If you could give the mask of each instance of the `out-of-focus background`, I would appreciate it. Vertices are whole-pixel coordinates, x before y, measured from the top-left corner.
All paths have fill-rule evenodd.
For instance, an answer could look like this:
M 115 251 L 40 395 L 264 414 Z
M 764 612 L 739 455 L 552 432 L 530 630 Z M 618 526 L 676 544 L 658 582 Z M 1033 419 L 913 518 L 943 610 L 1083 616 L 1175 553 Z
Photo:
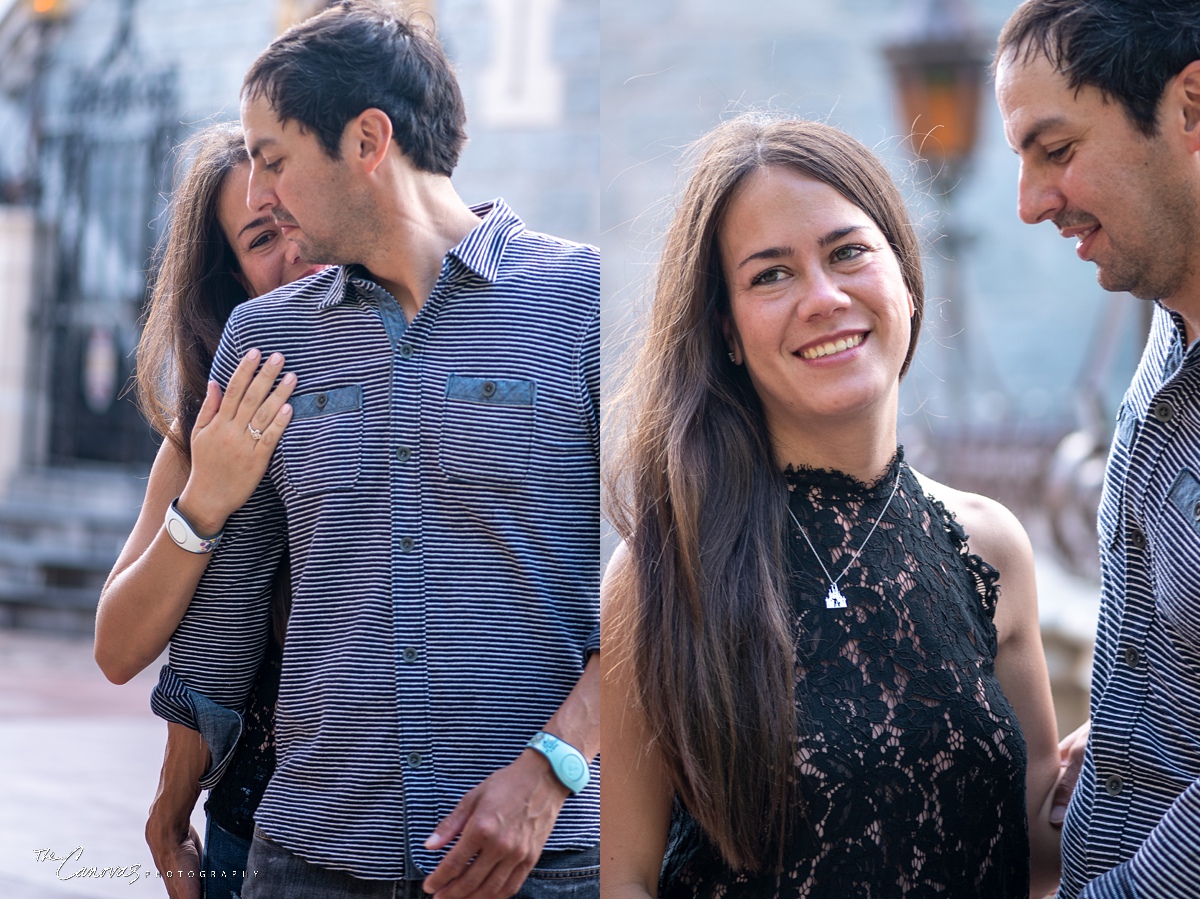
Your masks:
M 762 108 L 829 121 L 877 149 L 901 184 L 926 246 L 927 322 L 919 355 L 903 389 L 901 436 L 913 465 L 951 484 L 996 496 L 1016 511 L 1032 534 L 1038 559 L 1042 622 L 1062 733 L 1084 720 L 1098 593 L 1093 517 L 1113 416 L 1144 339 L 1147 307 L 1127 296 L 1109 296 L 1048 223 L 1030 228 L 1016 218 L 1017 160 L 1006 145 L 983 66 L 1015 0 L 747 0 L 567 0 L 414 0 L 435 22 L 464 85 L 471 138 L 455 181 L 468 201 L 504 195 L 532 228 L 602 245 L 606 387 L 621 366 L 646 303 L 659 238 L 669 220 L 683 148 L 727 115 Z M 90 635 L 98 591 L 137 513 L 155 443 L 124 391 L 145 298 L 145 273 L 171 183 L 174 145 L 208 122 L 237 119 L 240 78 L 256 54 L 283 29 L 326 5 L 304 0 L 0 0 L 0 895 L 17 899 L 157 893 L 162 883 L 68 876 L 92 866 L 151 866 L 140 832 L 153 790 L 164 729 L 145 707 L 154 670 L 124 688 L 108 685 L 90 660 Z M 912 133 L 930 162 L 913 161 Z
M 1031 534 L 1037 554 L 1041 620 L 1062 734 L 1084 721 L 1099 590 L 1094 514 L 1115 411 L 1134 369 L 1148 326 L 1149 304 L 1099 289 L 1093 266 L 1082 263 L 1049 223 L 1028 227 L 1016 215 L 1017 158 L 1006 144 L 987 69 L 1001 26 L 1018 4 L 1014 0 L 764 0 L 734 5 L 714 0 L 609 0 L 602 21 L 602 239 L 606 388 L 614 384 L 650 294 L 656 254 L 684 173 L 679 165 L 683 148 L 719 122 L 740 111 L 765 109 L 835 124 L 876 150 L 899 182 L 925 246 L 926 322 L 920 348 L 902 392 L 900 434 L 910 463 L 936 479 L 998 498 L 1016 512 Z M 915 162 L 914 145 L 918 144 L 928 161 Z
M 98 592 L 138 512 L 156 442 L 126 393 L 146 295 L 146 272 L 172 184 L 176 146 L 192 132 L 213 122 L 237 120 L 242 76 L 257 54 L 284 29 L 329 5 L 321 0 L 0 0 L 0 895 L 9 899 L 162 894 L 141 834 L 157 777 L 165 728 L 147 709 L 157 665 L 124 687 L 109 685 L 91 660 L 91 636 Z M 398 5 L 432 20 L 457 70 L 466 100 L 470 140 L 453 181 L 469 203 L 503 196 L 531 228 L 594 244 L 599 240 L 599 0 L 412 0 Z M 123 877 L 92 877 L 89 868 L 141 866 Z

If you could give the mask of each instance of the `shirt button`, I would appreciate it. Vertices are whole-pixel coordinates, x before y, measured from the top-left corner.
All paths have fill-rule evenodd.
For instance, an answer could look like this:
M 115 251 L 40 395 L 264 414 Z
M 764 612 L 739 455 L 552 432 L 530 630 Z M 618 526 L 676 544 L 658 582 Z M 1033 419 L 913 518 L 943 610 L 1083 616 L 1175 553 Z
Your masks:
M 1196 521 L 1200 521 L 1200 501 L 1197 501 L 1193 508 L 1193 516 Z
M 1163 401 L 1156 404 L 1152 410 L 1152 415 L 1159 421 L 1164 423 L 1169 421 L 1173 418 L 1175 411 L 1173 405 L 1169 402 Z
M 411 553 L 415 546 L 415 541 L 410 537 L 403 537 L 399 543 L 399 547 L 402 553 Z
M 1146 545 L 1146 539 L 1144 533 L 1140 530 L 1135 528 L 1131 530 L 1130 541 L 1133 546 L 1139 549 L 1143 549 Z
M 316 404 L 319 408 L 323 408 L 327 405 L 328 399 L 327 394 L 323 393 L 318 393 L 315 399 Z
M 484 381 L 481 388 L 484 397 L 487 398 L 494 396 L 496 390 L 496 386 L 495 382 L 488 380 L 490 381 Z
M 1138 651 L 1133 647 L 1128 647 L 1125 651 L 1124 657 L 1128 666 L 1132 668 L 1136 668 L 1140 659 Z
M 411 449 L 404 446 L 396 448 L 396 456 L 398 460 L 403 463 L 408 461 L 411 457 L 412 453 Z
M 407 758 L 408 764 L 413 768 L 419 768 L 424 760 L 419 752 L 411 752 Z
M 1119 775 L 1112 775 L 1105 780 L 1105 790 L 1110 796 L 1115 797 L 1121 793 L 1124 785 L 1123 780 Z
M 415 351 L 413 346 L 407 342 L 400 345 L 400 354 L 403 359 L 410 359 L 414 355 Z
M 415 663 L 419 657 L 419 652 L 417 648 L 412 646 L 404 648 L 402 655 L 404 661 L 410 664 Z

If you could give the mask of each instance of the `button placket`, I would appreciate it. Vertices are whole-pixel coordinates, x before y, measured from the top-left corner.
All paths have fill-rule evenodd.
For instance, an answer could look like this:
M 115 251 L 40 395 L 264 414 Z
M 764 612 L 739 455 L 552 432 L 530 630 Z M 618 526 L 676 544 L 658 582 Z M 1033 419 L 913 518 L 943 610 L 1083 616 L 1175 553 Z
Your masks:
M 1158 421 L 1162 423 L 1166 423 L 1172 420 L 1175 414 L 1175 409 L 1173 404 L 1168 401 L 1164 400 L 1156 403 L 1151 410 L 1151 415 Z

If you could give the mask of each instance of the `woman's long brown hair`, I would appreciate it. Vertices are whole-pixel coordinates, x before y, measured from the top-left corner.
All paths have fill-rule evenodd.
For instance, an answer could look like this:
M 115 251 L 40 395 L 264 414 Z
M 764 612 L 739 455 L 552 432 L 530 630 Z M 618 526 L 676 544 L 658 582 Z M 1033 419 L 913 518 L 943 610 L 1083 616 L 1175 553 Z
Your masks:
M 222 230 L 218 215 L 220 192 L 231 170 L 249 162 L 241 129 L 236 125 L 217 125 L 196 134 L 180 150 L 180 167 L 191 165 L 180 177 L 169 206 L 168 225 L 156 249 L 151 301 L 136 354 L 137 403 L 155 431 L 169 439 L 185 461 L 190 459 L 190 433 L 205 395 L 210 368 L 223 328 L 234 307 L 249 296 L 239 279 L 240 265 Z
M 137 402 L 155 431 L 170 441 L 182 459 L 190 463 L 190 435 L 205 397 L 211 364 L 225 325 L 234 307 L 250 297 L 240 278 L 241 268 L 220 224 L 218 213 L 221 191 L 231 171 L 250 162 L 240 125 L 215 125 L 196 134 L 180 148 L 178 183 L 169 206 L 167 230 L 157 246 L 151 300 L 136 354 Z M 271 611 L 273 637 L 282 645 L 291 603 L 289 554 L 285 551 L 273 578 Z
M 630 562 L 621 588 L 634 597 L 632 619 L 619 623 L 634 670 L 637 698 L 678 797 L 735 868 L 762 869 L 781 861 L 785 836 L 801 814 L 792 778 L 797 727 L 794 634 L 784 566 L 786 487 L 773 452 L 760 403 L 744 369 L 730 362 L 721 325 L 730 305 L 718 249 L 719 228 L 731 198 L 749 173 L 768 166 L 788 167 L 833 187 L 872 218 L 894 251 L 915 305 L 911 341 L 900 376 L 907 370 L 918 338 L 924 297 L 918 242 L 898 190 L 876 156 L 842 131 L 821 124 L 748 114 L 721 124 L 693 149 L 694 169 L 665 238 L 645 341 L 610 405 L 606 428 L 606 514 L 628 547 Z

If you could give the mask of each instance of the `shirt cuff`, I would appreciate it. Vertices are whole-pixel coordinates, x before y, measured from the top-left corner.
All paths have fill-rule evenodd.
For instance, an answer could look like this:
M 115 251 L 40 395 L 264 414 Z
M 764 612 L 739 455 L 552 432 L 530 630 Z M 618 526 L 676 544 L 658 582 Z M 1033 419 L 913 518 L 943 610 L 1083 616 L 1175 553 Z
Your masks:
M 584 648 L 583 662 L 585 667 L 593 654 L 598 654 L 600 651 L 600 627 L 598 624 L 589 635 Z
M 211 700 L 187 686 L 168 664 L 160 670 L 160 678 L 151 695 L 151 709 L 157 716 L 198 731 L 209 749 L 211 757 L 210 766 L 200 779 L 199 786 L 203 789 L 210 789 L 218 783 L 233 758 L 233 751 L 240 737 L 243 724 L 240 714 Z

